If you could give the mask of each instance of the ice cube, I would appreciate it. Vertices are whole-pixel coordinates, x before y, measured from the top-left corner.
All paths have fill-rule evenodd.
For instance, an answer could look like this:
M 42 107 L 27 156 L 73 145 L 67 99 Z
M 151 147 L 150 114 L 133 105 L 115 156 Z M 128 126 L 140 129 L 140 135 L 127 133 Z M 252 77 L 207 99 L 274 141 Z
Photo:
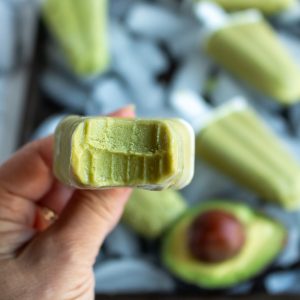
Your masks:
M 134 6 L 129 13 L 126 20 L 126 24 L 130 30 L 132 32 L 148 38 L 159 40 L 164 40 L 177 35 L 182 29 L 190 24 L 190 20 L 183 17 L 175 11 L 165 8 L 163 6 L 145 3 L 139 3 Z
M 283 31 L 279 32 L 279 37 L 280 39 L 286 47 L 289 52 L 294 59 L 294 60 L 299 66 L 300 68 L 300 42 L 299 38 L 296 38 L 290 34 L 287 33 Z
M 171 93 L 170 91 L 171 96 L 178 91 L 183 90 L 189 90 L 198 93 L 202 93 L 207 79 L 209 70 L 211 66 L 210 60 L 205 57 L 206 56 L 201 56 L 199 52 L 192 52 L 184 59 L 174 76 L 171 85 Z
M 110 11 L 112 18 L 117 19 L 122 19 L 126 16 L 128 12 L 132 7 L 132 6 L 138 2 L 138 0 L 111 0 L 110 3 Z
M 58 115 L 53 115 L 49 117 L 40 124 L 33 134 L 31 138 L 33 140 L 39 139 L 45 137 L 49 135 L 54 134 L 56 128 L 58 124 L 66 115 L 67 114 L 56 114 Z
M 240 85 L 230 74 L 225 71 L 221 70 L 223 71 L 220 71 L 216 79 L 213 90 L 211 92 L 211 98 L 214 105 L 217 106 L 221 105 L 225 103 L 231 99 L 237 96 L 243 96 L 245 95 L 245 91 Z
M 132 96 L 132 100 L 137 104 L 137 108 L 143 111 L 159 111 L 159 108 L 164 104 L 166 97 L 165 91 L 163 87 L 157 83 L 155 77 L 147 67 L 147 63 L 140 57 L 135 55 L 135 50 L 134 43 L 132 43 L 131 38 L 123 29 L 119 24 L 116 23 L 111 25 L 112 47 L 113 58 L 112 69 L 118 74 L 119 74 L 126 83 Z
M 273 294 L 299 294 L 300 292 L 300 284 L 299 286 L 300 278 L 300 273 L 299 269 L 294 271 L 285 271 L 271 274 L 266 278 L 265 283 L 266 288 L 268 293 Z
M 119 224 L 108 236 L 105 241 L 105 248 L 107 256 L 122 257 L 137 257 L 140 253 L 141 249 L 140 248 L 139 241 L 137 235 L 123 224 Z
M 167 293 L 174 292 L 175 288 L 175 284 L 172 278 L 168 274 L 158 267 L 144 259 L 133 259 L 122 259 L 108 260 L 97 265 L 94 270 L 95 274 L 96 285 L 95 289 L 97 293 L 108 294 L 129 294 L 157 292 L 156 293 L 162 292 Z
M 135 54 L 138 58 L 140 60 L 144 62 L 144 65 L 151 73 L 156 75 L 161 73 L 167 70 L 168 66 L 168 59 L 163 51 L 159 48 L 157 44 L 150 40 L 142 38 L 140 38 L 133 41 L 134 45 L 133 46 L 135 50 Z
M 47 95 L 51 97 L 52 100 L 66 108 L 75 111 L 80 112 L 84 111 L 84 109 L 89 97 L 88 91 L 82 87 L 77 83 L 66 77 L 65 75 L 54 70 L 48 69 L 42 75 L 41 82 L 41 86 L 43 90 Z
M 0 39 L 1 43 L 0 52 L 0 70 L 3 71 L 11 70 L 12 68 L 16 66 L 17 50 L 17 30 L 18 30 L 16 21 L 16 17 L 15 12 L 12 5 L 5 1 L 0 1 Z
M 126 88 L 117 78 L 112 76 L 110 76 L 100 79 L 91 92 L 91 96 L 88 102 L 86 102 L 85 109 L 85 114 L 90 115 L 107 114 L 131 103 L 131 97 L 128 92 Z
M 5 112 L 6 106 L 6 89 L 7 79 L 4 77 L 0 77 L 0 113 L 1 113 Z
M 297 104 L 293 106 L 294 107 L 289 108 L 288 115 L 289 113 L 289 120 L 291 124 L 292 129 L 297 136 L 300 137 L 300 103 Z
M 189 55 L 190 53 L 198 51 L 199 56 L 205 56 L 205 60 L 210 60 L 206 56 L 201 50 L 201 46 L 203 43 L 203 29 L 197 24 L 191 24 L 189 27 L 187 26 L 181 29 L 181 30 L 177 35 L 173 36 L 166 40 L 167 46 L 171 53 L 176 59 L 180 59 L 185 57 Z

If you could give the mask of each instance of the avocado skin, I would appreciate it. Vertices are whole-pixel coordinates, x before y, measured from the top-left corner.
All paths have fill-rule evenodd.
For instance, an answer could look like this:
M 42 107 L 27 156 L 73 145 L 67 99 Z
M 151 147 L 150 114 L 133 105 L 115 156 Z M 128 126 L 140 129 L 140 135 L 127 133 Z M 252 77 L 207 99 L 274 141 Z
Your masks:
M 267 268 L 282 250 L 287 234 L 287 232 L 283 225 L 267 216 L 256 212 L 244 204 L 222 200 L 212 200 L 208 202 L 187 210 L 167 233 L 162 244 L 162 260 L 165 266 L 177 277 L 187 283 L 206 289 L 226 289 L 246 281 L 257 275 Z M 200 262 L 193 258 L 186 247 L 186 234 L 188 226 L 192 223 L 193 219 L 200 214 L 213 209 L 223 210 L 236 216 L 245 227 L 247 231 L 247 237 L 246 242 L 240 253 L 235 257 L 221 263 L 207 264 Z M 255 238 L 262 240 L 259 247 Z

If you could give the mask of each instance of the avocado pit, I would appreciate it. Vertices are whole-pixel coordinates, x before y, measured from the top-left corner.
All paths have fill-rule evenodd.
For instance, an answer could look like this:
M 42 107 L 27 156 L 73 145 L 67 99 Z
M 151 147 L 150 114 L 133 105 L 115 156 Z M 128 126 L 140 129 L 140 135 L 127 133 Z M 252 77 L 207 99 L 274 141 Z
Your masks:
M 189 228 L 188 243 L 188 247 L 192 255 L 198 260 L 207 263 L 218 263 L 230 259 L 239 253 L 245 242 L 245 231 L 243 226 L 239 220 L 233 215 L 227 212 L 220 210 L 212 210 L 199 214 L 194 220 Z

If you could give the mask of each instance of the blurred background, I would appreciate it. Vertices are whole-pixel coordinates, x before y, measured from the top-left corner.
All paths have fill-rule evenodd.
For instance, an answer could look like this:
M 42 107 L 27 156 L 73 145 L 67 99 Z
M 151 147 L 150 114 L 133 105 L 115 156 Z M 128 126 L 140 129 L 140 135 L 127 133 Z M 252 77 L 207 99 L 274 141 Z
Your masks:
M 67 114 L 94 115 L 106 114 L 129 104 L 135 104 L 138 117 L 155 118 L 181 117 L 190 123 L 197 134 L 195 176 L 191 184 L 180 193 L 185 204 L 163 224 L 162 229 L 151 238 L 137 230 L 136 226 L 124 221 L 108 237 L 95 265 L 96 291 L 103 294 L 154 293 L 209 294 L 234 295 L 263 293 L 272 294 L 300 294 L 300 227 L 300 165 L 300 3 L 295 0 L 268 0 L 263 1 L 245 0 L 185 1 L 181 0 L 81 0 L 0 0 L 0 135 L 1 139 L 0 162 L 5 160 L 23 143 L 52 134 L 60 120 Z M 273 218 L 285 227 L 288 233 L 284 245 L 273 259 L 250 278 L 245 278 L 226 288 L 207 289 L 200 284 L 188 283 L 163 265 L 160 253 L 165 231 L 182 212 L 216 197 L 244 204 Z M 218 135 L 209 130 L 217 122 L 221 123 Z M 172 202 L 164 207 L 170 213 L 175 206 Z M 242 116 L 231 121 L 230 116 L 240 112 Z M 154 208 L 153 215 L 159 215 L 162 208 Z M 250 112 L 250 117 L 242 115 L 244 111 Z M 128 208 L 128 214 L 137 214 Z

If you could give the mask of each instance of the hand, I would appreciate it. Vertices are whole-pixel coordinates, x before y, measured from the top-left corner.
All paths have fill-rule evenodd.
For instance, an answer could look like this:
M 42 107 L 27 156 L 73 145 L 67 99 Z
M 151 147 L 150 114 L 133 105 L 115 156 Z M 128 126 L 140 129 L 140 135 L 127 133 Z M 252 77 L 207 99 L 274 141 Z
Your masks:
M 20 150 L 0 168 L 0 286 L 1 300 L 15 299 L 32 300 L 94 299 L 94 287 L 93 264 L 105 237 L 115 225 L 119 219 L 130 193 L 130 189 L 114 189 L 98 191 L 76 190 L 63 186 L 52 175 L 52 164 L 53 136 L 29 144 Z M 134 111 L 130 106 L 117 112 L 113 116 L 126 117 L 134 117 Z M 52 224 L 51 220 L 43 217 L 45 209 L 40 207 L 45 207 L 58 214 L 58 219 Z

